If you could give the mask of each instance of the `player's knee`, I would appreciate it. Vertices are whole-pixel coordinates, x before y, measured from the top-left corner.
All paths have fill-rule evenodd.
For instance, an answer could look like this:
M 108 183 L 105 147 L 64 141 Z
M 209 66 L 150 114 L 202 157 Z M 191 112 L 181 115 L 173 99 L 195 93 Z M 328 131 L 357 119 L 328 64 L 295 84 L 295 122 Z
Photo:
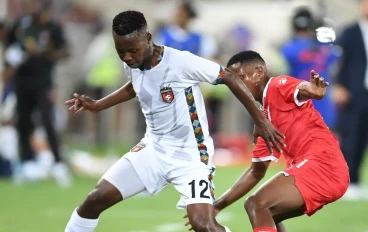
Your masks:
M 261 198 L 256 196 L 257 195 L 253 195 L 249 197 L 248 197 L 245 202 L 244 205 L 245 208 L 248 213 L 253 211 L 261 209 L 268 208 L 267 203 L 266 201 Z
M 85 199 L 78 208 L 77 213 L 83 218 L 98 218 L 100 214 L 103 210 L 103 207 L 101 207 L 101 202 L 103 202 L 101 195 L 99 194 L 97 189 L 94 189 L 89 193 Z
M 85 201 L 86 204 L 89 205 L 95 205 L 93 206 L 101 205 L 99 206 L 103 205 L 108 204 L 109 199 L 107 197 L 108 193 L 102 189 L 95 188 L 94 190 L 89 193 Z
M 78 209 L 83 212 L 87 211 L 94 214 L 99 214 L 108 208 L 121 200 L 121 196 L 118 195 L 113 192 L 109 191 L 109 189 L 100 187 L 97 186 L 94 190 L 89 193 L 87 197 Z

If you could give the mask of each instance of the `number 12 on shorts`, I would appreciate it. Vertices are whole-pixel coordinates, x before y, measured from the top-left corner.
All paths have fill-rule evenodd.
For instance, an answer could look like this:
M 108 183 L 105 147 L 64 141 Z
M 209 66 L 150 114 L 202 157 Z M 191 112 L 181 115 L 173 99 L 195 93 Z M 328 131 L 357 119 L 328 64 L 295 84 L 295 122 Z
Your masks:
M 200 193 L 200 198 L 205 198 L 210 199 L 210 196 L 206 195 L 206 193 L 208 189 L 209 185 L 207 181 L 203 180 L 200 180 L 198 186 L 196 185 L 196 181 L 194 180 L 187 184 L 191 186 L 192 198 L 196 198 L 196 188 L 199 187 L 201 189 L 202 189 Z

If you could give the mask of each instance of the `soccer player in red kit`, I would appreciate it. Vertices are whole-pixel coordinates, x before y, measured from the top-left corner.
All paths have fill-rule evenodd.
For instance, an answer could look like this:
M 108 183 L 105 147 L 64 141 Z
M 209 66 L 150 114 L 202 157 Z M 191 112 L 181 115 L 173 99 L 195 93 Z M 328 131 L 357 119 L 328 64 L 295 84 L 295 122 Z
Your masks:
M 310 216 L 327 204 L 338 200 L 346 192 L 349 182 L 348 167 L 340 150 L 338 141 L 326 125 L 321 116 L 314 108 L 311 98 L 320 100 L 325 96 L 328 83 L 324 82 L 322 78 L 312 70 L 310 76 L 310 82 L 303 81 L 289 76 L 268 77 L 265 62 L 259 54 L 253 51 L 246 51 L 233 56 L 229 61 L 227 67 L 241 78 L 251 92 L 255 99 L 263 104 L 263 112 L 276 128 L 285 135 L 285 141 L 287 145 L 282 152 L 287 164 L 287 168 L 266 182 L 251 196 L 245 201 L 245 207 L 252 225 L 254 232 L 286 232 L 285 228 L 281 222 L 287 219 L 305 214 Z M 271 161 L 277 161 L 281 154 L 274 149 L 271 155 L 264 140 L 256 137 L 252 158 L 252 164 L 242 175 L 232 187 L 216 201 L 217 213 L 242 197 L 250 191 L 264 176 Z

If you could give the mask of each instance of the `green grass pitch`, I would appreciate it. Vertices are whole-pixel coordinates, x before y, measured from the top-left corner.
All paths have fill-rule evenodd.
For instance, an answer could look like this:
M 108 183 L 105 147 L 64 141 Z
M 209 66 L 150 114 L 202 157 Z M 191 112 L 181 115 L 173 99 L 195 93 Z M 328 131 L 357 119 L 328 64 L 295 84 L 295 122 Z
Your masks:
M 76 178 L 73 187 L 69 189 L 59 189 L 54 182 L 50 181 L 22 186 L 14 186 L 10 181 L 0 180 L 0 232 L 49 232 L 64 231 L 65 226 L 73 210 L 93 187 L 97 180 Z M 96 231 L 101 232 L 105 231 L 114 232 L 181 232 L 187 230 L 183 225 L 185 221 L 182 217 L 184 212 L 175 208 L 179 196 L 172 187 L 169 187 L 153 198 L 141 195 L 121 203 L 103 213 Z M 349 202 L 341 200 L 327 206 L 310 218 L 306 216 L 290 220 L 285 223 L 289 231 L 304 232 L 320 232 L 324 231 L 345 232 L 368 232 L 368 202 Z M 244 199 L 220 213 L 218 220 L 235 232 L 252 231 L 246 214 L 243 208 Z M 243 171 L 245 167 L 218 168 L 215 178 L 216 195 L 223 193 L 237 178 Z M 272 167 L 265 180 L 278 171 L 278 167 Z M 365 169 L 365 181 L 368 177 L 368 170 Z

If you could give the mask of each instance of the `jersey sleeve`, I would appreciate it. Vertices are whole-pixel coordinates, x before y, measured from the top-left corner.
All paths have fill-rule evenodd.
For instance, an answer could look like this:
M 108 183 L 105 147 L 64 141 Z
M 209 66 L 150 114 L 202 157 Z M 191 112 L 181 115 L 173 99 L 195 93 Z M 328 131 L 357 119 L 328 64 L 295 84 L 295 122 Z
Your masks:
M 259 162 L 272 161 L 277 162 L 280 157 L 280 153 L 275 149 L 274 149 L 272 145 L 272 148 L 274 152 L 275 153 L 271 154 L 270 153 L 265 142 L 263 138 L 259 137 L 257 141 L 257 143 L 253 150 L 252 155 L 252 162 Z
M 184 79 L 194 82 L 199 83 L 204 82 L 214 84 L 214 85 L 221 84 L 223 78 L 225 74 L 225 68 L 222 66 L 214 62 L 200 57 L 188 52 L 183 52 L 183 57 L 181 61 L 182 63 L 181 67 Z
M 277 78 L 279 79 L 275 82 L 276 88 L 278 92 L 282 97 L 286 104 L 292 104 L 297 106 L 301 106 L 307 102 L 309 100 L 305 101 L 300 101 L 298 98 L 299 89 L 297 89 L 297 86 L 306 81 L 298 79 L 288 76 L 282 76 Z

